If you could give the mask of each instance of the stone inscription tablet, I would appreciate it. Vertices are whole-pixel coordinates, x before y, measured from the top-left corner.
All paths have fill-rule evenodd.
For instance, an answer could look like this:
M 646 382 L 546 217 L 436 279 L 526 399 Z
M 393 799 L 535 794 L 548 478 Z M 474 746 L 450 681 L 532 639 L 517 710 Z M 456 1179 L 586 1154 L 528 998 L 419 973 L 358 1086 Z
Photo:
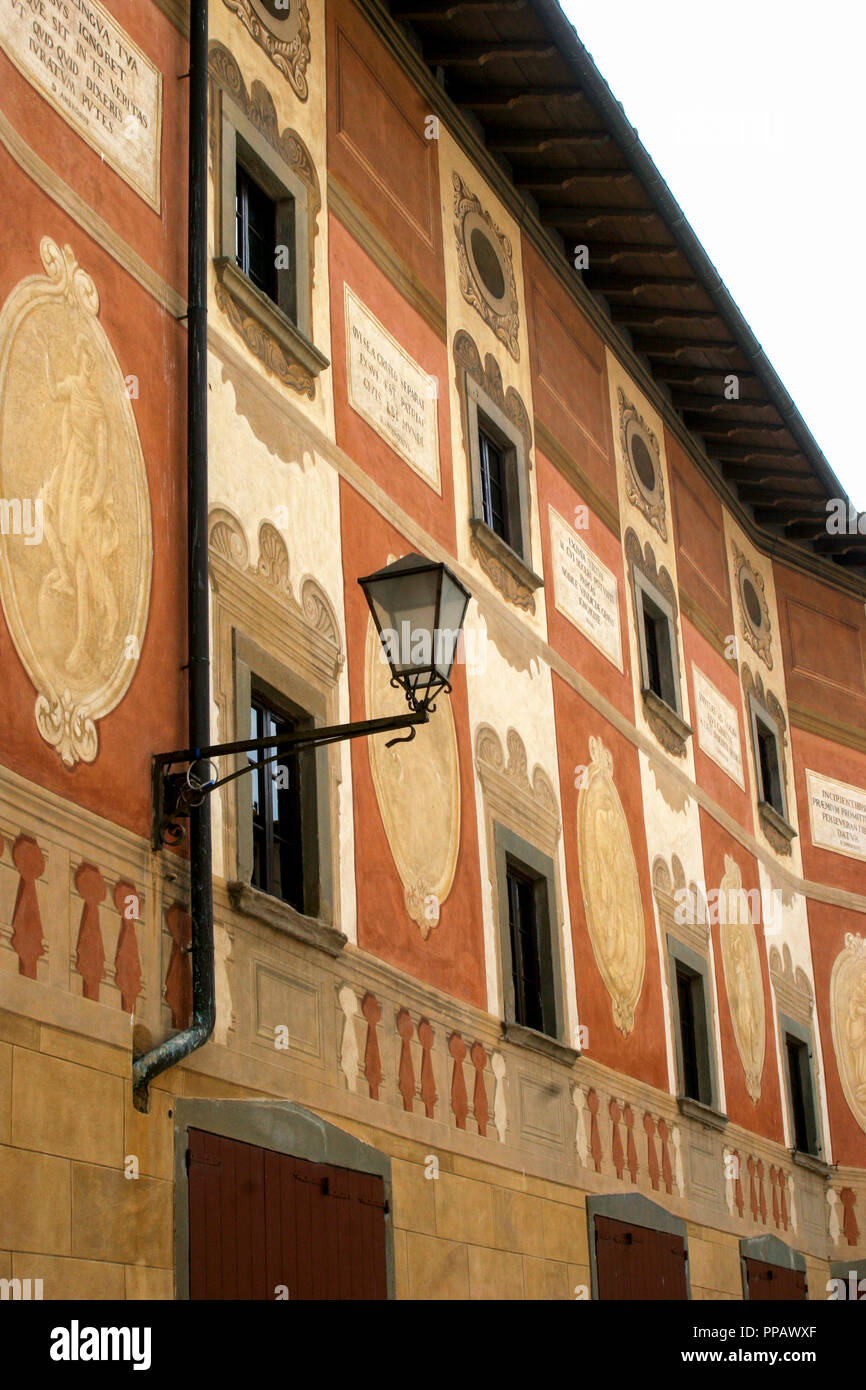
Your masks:
M 403 349 L 346 285 L 345 292 L 348 392 L 350 404 L 399 456 L 437 492 L 441 492 L 436 379 L 425 372 Z
M 812 841 L 814 845 L 854 858 L 866 861 L 866 791 L 834 780 L 807 769 L 806 776 Z
M 162 115 L 162 75 L 98 0 L 2 0 L 0 7 L 0 45 L 17 68 L 68 123 L 155 211 L 160 211 L 160 150 Z
M 555 605 L 619 670 L 623 670 L 617 582 L 615 574 L 603 564 L 571 526 L 551 507 L 549 511 L 554 582 Z
M 744 783 L 739 726 L 736 709 L 697 667 L 693 666 L 698 741 L 705 754 L 720 767 L 743 789 Z

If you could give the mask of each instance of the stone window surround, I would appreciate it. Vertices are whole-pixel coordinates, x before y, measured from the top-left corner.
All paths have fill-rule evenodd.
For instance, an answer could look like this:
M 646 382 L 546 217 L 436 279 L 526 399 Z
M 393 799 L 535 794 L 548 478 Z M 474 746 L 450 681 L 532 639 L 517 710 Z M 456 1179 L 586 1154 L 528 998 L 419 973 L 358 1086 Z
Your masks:
M 209 519 L 213 638 L 213 696 L 219 710 L 217 733 L 221 740 L 249 737 L 249 692 L 252 673 L 278 695 L 309 712 L 317 723 L 339 723 L 338 678 L 344 662 L 336 618 L 323 589 L 310 577 L 300 580 L 300 601 L 295 599 L 290 586 L 288 554 L 281 536 L 267 521 L 260 526 L 258 567 L 250 567 L 247 537 L 237 518 L 223 508 L 212 508 Z M 299 913 L 288 904 L 251 887 L 251 783 L 243 776 L 221 790 L 223 856 L 228 890 L 236 910 L 334 955 L 340 952 L 347 939 L 339 929 L 339 821 L 340 745 L 316 750 L 319 854 L 319 914 L 315 919 Z
M 796 830 L 789 824 L 787 810 L 786 771 L 783 742 L 779 722 L 756 698 L 754 692 L 750 691 L 748 697 L 749 718 L 755 771 L 757 803 L 760 817 L 788 841 L 796 837 Z M 758 723 L 773 734 L 776 745 L 782 807 L 781 815 L 765 797 L 758 748 Z
M 253 122 L 218 79 L 212 83 L 213 114 L 210 122 L 215 188 L 214 264 L 219 282 L 244 315 L 255 322 L 273 339 L 290 364 L 297 366 L 292 382 L 310 395 L 309 384 L 331 363 L 312 343 L 313 242 L 315 237 L 318 197 L 281 154 L 272 141 Z M 277 270 L 279 300 L 275 302 L 251 282 L 236 263 L 235 190 L 238 153 L 252 176 L 277 204 L 277 237 L 281 235 L 280 208 L 290 197 L 294 203 L 292 258 L 294 262 L 294 292 L 287 291 L 285 279 L 292 271 Z M 221 44 L 211 49 L 211 74 L 222 71 L 223 62 L 237 68 L 230 54 L 225 60 Z M 312 161 L 294 132 L 283 132 L 291 135 L 296 147 L 303 149 L 303 160 L 312 170 Z M 254 112 L 238 70 L 239 98 Z M 260 83 L 253 83 L 254 98 L 258 87 L 273 105 L 272 99 Z M 285 217 L 281 229 L 286 234 Z
M 559 942 L 556 930 L 556 876 L 553 860 L 508 827 L 494 820 L 497 904 L 497 917 L 501 958 L 504 1019 L 503 1028 L 508 1039 L 552 1053 L 559 1060 L 574 1061 L 573 1050 L 563 1043 L 564 1014 Z M 549 1035 L 516 1022 L 506 876 L 511 863 L 527 872 L 542 888 L 537 900 L 542 1001 L 545 1014 L 554 1016 L 556 1032 Z M 543 1046 L 547 1039 L 555 1045 L 552 1050 Z M 562 1057 L 565 1050 L 571 1055 Z
M 817 1070 L 812 1029 L 778 1009 L 777 1017 L 781 1043 L 784 1094 L 790 1133 L 792 1158 L 794 1162 L 825 1175 L 830 1171 L 823 1157 L 825 1151 L 820 1113 Z M 788 1035 L 807 1046 L 811 1096 L 811 1116 L 807 1116 L 814 1128 L 816 1139 L 817 1155 L 796 1149 L 794 1124 L 791 1099 L 791 1084 L 787 1048 Z
M 668 599 L 645 570 L 650 568 L 650 564 L 639 563 L 633 550 L 641 548 L 633 531 L 635 545 L 626 548 L 630 558 L 635 627 L 640 669 L 641 691 L 646 717 L 653 731 L 666 748 L 677 756 L 684 756 L 688 739 L 692 733 L 692 729 L 682 716 L 682 688 L 678 644 L 678 627 L 675 600 Z M 673 684 L 676 705 L 672 706 L 656 694 L 649 686 L 644 617 L 644 596 L 648 597 L 656 608 L 664 615 L 668 622 Z
M 586 1201 L 591 1290 L 592 1301 L 598 1301 L 598 1273 L 595 1231 L 595 1217 L 601 1216 L 659 1232 L 665 1232 L 683 1240 L 685 1257 L 687 1301 L 692 1299 L 689 1264 L 688 1228 L 686 1222 L 639 1193 L 616 1193 L 587 1197 Z
M 783 1242 L 776 1235 L 769 1234 L 742 1238 L 739 1243 L 743 1297 L 743 1301 L 749 1301 L 748 1277 L 746 1259 L 752 1259 L 806 1275 L 806 1261 L 803 1255 Z M 808 1301 L 808 1282 L 806 1292 Z
M 385 1203 L 385 1237 L 387 1294 L 389 1300 L 395 1298 L 394 1236 L 391 1161 L 386 1155 L 297 1104 L 288 1101 L 254 1100 L 214 1100 L 177 1098 L 174 1107 L 174 1214 L 175 1298 L 183 1300 L 189 1299 L 189 1185 L 186 1161 L 189 1128 L 193 1128 L 316 1163 L 327 1164 L 381 1177 L 384 1183 Z
M 719 1109 L 718 1061 L 714 1025 L 715 1001 L 709 960 L 681 941 L 669 930 L 666 934 L 668 969 L 668 980 L 675 1047 L 678 1088 L 678 1105 L 681 1112 L 715 1129 L 725 1129 L 728 1119 Z M 705 1066 L 708 1074 L 710 1101 L 705 1103 L 682 1093 L 684 1074 L 678 992 L 676 986 L 676 969 L 678 962 L 702 980 L 702 991 L 707 1047 Z
M 453 347 L 470 486 L 471 514 L 469 519 L 472 552 L 484 571 L 508 601 L 533 614 L 536 608 L 535 593 L 545 582 L 532 568 L 532 502 L 530 484 L 532 433 L 525 407 L 514 386 L 503 389 L 501 372 L 493 356 L 488 354 L 483 366 L 476 343 L 464 329 L 456 334 Z M 521 551 L 504 542 L 483 520 L 478 412 L 484 417 L 489 433 L 503 449 L 511 486 L 507 488 L 509 515 L 513 535 L 515 524 L 520 528 Z

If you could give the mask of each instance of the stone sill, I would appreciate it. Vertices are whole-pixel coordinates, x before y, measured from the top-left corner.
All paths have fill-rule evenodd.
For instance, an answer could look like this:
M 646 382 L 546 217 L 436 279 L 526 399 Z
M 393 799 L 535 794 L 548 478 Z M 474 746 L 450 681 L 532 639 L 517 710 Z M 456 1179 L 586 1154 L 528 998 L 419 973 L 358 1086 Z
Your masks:
M 791 1151 L 791 1158 L 794 1163 L 828 1180 L 832 1170 L 831 1165 L 816 1156 L 795 1149 Z
M 681 1114 L 697 1121 L 709 1128 L 721 1131 L 725 1130 L 729 1121 L 729 1117 L 716 1109 L 690 1097 L 678 1096 L 677 1103 Z
M 521 607 L 534 609 L 534 592 L 545 585 L 543 579 L 533 571 L 518 554 L 479 517 L 472 517 L 469 521 L 470 528 L 475 545 L 486 554 L 494 564 L 502 567 L 509 573 L 514 583 L 517 597 L 512 596 L 513 600 Z
M 504 1020 L 502 1024 L 503 1037 L 509 1042 L 537 1052 L 571 1067 L 582 1054 L 578 1051 L 550 1036 L 512 1021 Z
M 231 258 L 219 257 L 214 260 L 217 275 L 226 290 L 245 311 L 257 320 L 279 345 L 288 358 L 297 363 L 314 378 L 330 365 L 329 359 L 316 348 L 274 301 L 256 287 Z
M 645 705 L 657 716 L 674 735 L 684 743 L 692 734 L 692 729 L 685 720 L 650 688 L 642 687 L 642 694 Z
M 758 801 L 758 808 L 759 816 L 763 822 L 790 843 L 797 836 L 797 832 L 770 804 L 764 801 Z
M 340 955 L 348 939 L 341 931 L 328 924 L 299 913 L 287 903 L 240 881 L 232 881 L 227 884 L 228 895 L 235 910 L 241 914 L 265 923 L 274 929 L 314 947 L 333 957 Z

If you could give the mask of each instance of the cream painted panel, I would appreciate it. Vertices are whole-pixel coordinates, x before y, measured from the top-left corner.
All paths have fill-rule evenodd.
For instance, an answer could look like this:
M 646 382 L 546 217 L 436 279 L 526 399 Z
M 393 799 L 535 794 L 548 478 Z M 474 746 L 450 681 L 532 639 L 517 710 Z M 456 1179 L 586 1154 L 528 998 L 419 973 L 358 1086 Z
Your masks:
M 256 79 L 266 87 L 274 101 L 280 130 L 290 127 L 301 137 L 312 157 L 319 182 L 322 204 L 317 221 L 313 293 L 313 339 L 315 346 L 331 360 L 330 313 L 328 282 L 327 141 L 326 102 L 326 61 L 324 0 L 308 0 L 310 15 L 310 60 L 306 70 L 308 99 L 301 101 L 288 81 L 240 21 L 221 0 L 210 5 L 210 41 L 222 43 L 234 54 L 249 92 Z M 330 368 L 318 375 L 314 401 L 291 391 L 292 399 L 330 439 L 334 438 L 333 382 Z M 257 372 L 267 373 L 217 308 L 213 296 L 215 278 L 211 259 L 209 267 L 209 300 L 213 321 Z M 214 191 L 212 178 L 209 184 L 208 231 L 210 258 L 214 256 Z
M 444 250 L 448 333 L 448 385 L 450 404 L 458 557 L 476 576 L 481 590 L 492 585 L 470 552 L 467 520 L 472 514 L 469 462 L 463 437 L 460 401 L 456 386 L 452 343 L 461 328 L 473 338 L 483 359 L 492 353 L 502 373 L 504 391 L 512 386 L 520 395 L 531 422 L 534 416 L 519 226 L 503 207 L 440 121 L 438 146 L 440 191 Z M 461 292 L 455 221 L 455 193 L 453 179 L 456 172 L 470 192 L 476 195 L 497 226 L 510 240 L 519 311 L 517 339 L 518 361 Z M 533 447 L 529 483 L 531 518 L 531 569 L 542 575 L 541 534 Z M 537 593 L 535 616 L 521 612 L 520 617 L 541 635 L 546 637 L 546 617 L 542 591 Z
M 791 744 L 791 735 L 772 561 L 755 548 L 730 514 L 724 510 L 725 541 L 736 630 L 729 636 L 735 639 L 735 651 L 741 674 L 745 662 L 754 678 L 760 678 L 766 693 L 771 691 L 781 705 L 787 727 L 783 753 L 785 766 L 785 790 L 788 823 L 799 833 L 792 842 L 790 855 L 779 855 L 764 835 L 756 810 L 755 817 L 755 834 L 770 855 L 799 876 L 802 872 L 802 856 Z M 738 571 L 744 561 L 763 584 L 755 586 L 766 607 L 766 620 L 768 624 L 768 643 L 765 649 L 771 665 L 744 637 L 744 617 L 738 587 Z M 740 697 L 744 718 L 745 740 L 744 757 L 747 768 L 748 785 L 753 805 L 757 807 L 757 783 L 748 702 L 740 679 Z
M 468 661 L 466 670 L 470 724 L 474 751 L 476 730 L 484 723 L 495 729 L 505 750 L 509 728 L 516 729 L 524 743 L 529 771 L 540 765 L 554 787 L 561 812 L 562 800 L 559 778 L 551 676 L 548 666 L 535 659 L 528 670 L 514 670 L 490 636 L 476 602 L 470 603 L 466 619 Z M 502 1017 L 503 1004 L 498 924 L 494 919 L 494 898 L 488 870 L 492 852 L 488 839 L 483 790 L 476 775 L 476 801 L 481 875 L 488 1009 Z M 563 825 L 556 851 L 560 921 L 556 924 L 561 955 L 566 1037 L 572 1044 L 577 1034 L 578 1014 L 565 863 L 566 836 L 574 840 L 575 828 Z

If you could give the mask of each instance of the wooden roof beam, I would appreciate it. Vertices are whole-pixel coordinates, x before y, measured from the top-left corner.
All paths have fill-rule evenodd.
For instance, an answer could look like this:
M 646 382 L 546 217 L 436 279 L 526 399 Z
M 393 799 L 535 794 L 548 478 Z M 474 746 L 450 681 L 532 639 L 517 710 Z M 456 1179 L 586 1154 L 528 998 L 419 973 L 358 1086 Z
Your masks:
M 540 153 L 552 146 L 561 145 L 573 145 L 583 148 L 608 147 L 616 142 L 607 131 L 581 131 L 570 128 L 531 129 L 513 130 L 501 127 L 487 133 L 486 142 L 489 149 L 501 153 Z
M 673 389 L 671 395 L 673 405 L 681 411 L 713 415 L 724 410 L 748 408 L 765 409 L 772 406 L 772 402 L 762 398 L 742 396 L 734 400 L 728 399 L 721 388 L 717 393 L 690 392 Z M 739 421 L 741 417 L 726 417 L 725 420 L 733 418 Z M 743 425 L 747 423 L 746 417 L 742 417 Z M 756 428 L 759 424 L 750 421 Z
M 482 66 L 498 59 L 539 59 L 553 56 L 557 51 L 554 43 L 543 41 L 500 41 L 493 39 L 487 41 L 444 44 L 433 40 L 423 48 L 425 61 L 430 65 L 448 68 Z
M 543 191 L 562 190 L 586 180 L 598 180 L 613 184 L 633 181 L 635 176 L 631 170 L 621 167 L 611 167 L 583 168 L 577 171 L 567 170 L 552 171 L 548 169 L 528 170 L 519 170 L 514 173 L 513 180 L 516 186 L 522 189 Z
M 727 353 L 740 350 L 739 345 L 729 340 L 715 340 L 703 338 L 665 337 L 634 333 L 635 345 L 649 356 L 668 356 L 677 357 L 686 352 L 699 351 Z M 707 370 L 703 368 L 694 368 L 697 373 Z M 722 374 L 728 374 L 723 368 Z M 738 375 L 733 369 L 727 369 Z
M 666 322 L 685 320 L 696 322 L 718 322 L 718 313 L 714 310 L 680 308 L 626 305 L 617 304 L 614 310 L 617 323 L 642 327 L 654 327 Z
M 607 219 L 630 219 L 642 222 L 649 222 L 660 218 L 660 214 L 649 208 L 631 208 L 612 205 L 608 206 L 588 205 L 582 208 L 568 205 L 542 204 L 539 208 L 539 219 L 545 225 L 555 226 L 559 230 L 585 234 L 593 223 Z
M 456 87 L 449 93 L 457 105 L 475 110 L 511 110 L 520 105 L 555 100 L 578 103 L 586 101 L 584 93 L 576 88 L 559 85 L 535 85 L 523 88 L 478 85 L 474 87 Z
M 724 379 L 733 374 L 740 380 L 757 379 L 754 370 L 737 368 L 735 372 L 729 367 L 718 367 L 693 364 L 689 365 L 659 364 L 654 370 L 658 378 L 669 383 L 692 386 L 694 382 L 718 377 Z M 731 404 L 742 404 L 747 398 L 740 398 L 740 400 L 727 402 Z

